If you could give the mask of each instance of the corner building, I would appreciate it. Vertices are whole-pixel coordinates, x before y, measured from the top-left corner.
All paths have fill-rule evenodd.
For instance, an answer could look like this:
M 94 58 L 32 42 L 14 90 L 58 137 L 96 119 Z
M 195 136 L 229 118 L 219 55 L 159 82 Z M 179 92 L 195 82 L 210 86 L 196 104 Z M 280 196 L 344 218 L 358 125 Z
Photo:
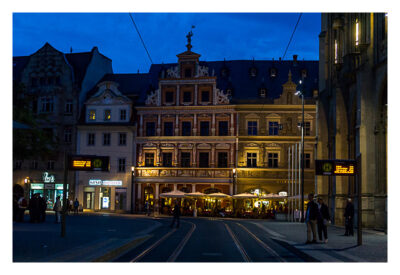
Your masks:
M 304 81 L 303 87 L 306 99 L 305 114 L 308 130 L 305 141 L 309 161 L 306 170 L 306 183 L 305 192 L 314 191 L 314 164 L 316 117 L 314 96 L 318 83 L 318 61 L 299 61 L 295 55 L 292 61 L 250 61 L 246 60 L 205 62 L 199 61 L 200 55 L 191 51 L 192 46 L 188 43 L 186 52 L 177 55 L 179 62 L 172 64 L 152 64 L 149 73 L 150 88 L 141 95 L 136 106 L 137 114 L 136 162 L 135 177 L 136 210 L 141 211 L 146 201 L 157 210 L 162 210 L 167 201 L 159 197 L 160 193 L 176 190 L 187 192 L 196 192 L 211 193 L 220 192 L 232 195 L 245 192 L 277 193 L 288 189 L 288 168 L 287 163 L 288 147 L 301 141 L 301 132 L 298 127 L 302 112 L 301 99 L 294 95 L 300 78 Z

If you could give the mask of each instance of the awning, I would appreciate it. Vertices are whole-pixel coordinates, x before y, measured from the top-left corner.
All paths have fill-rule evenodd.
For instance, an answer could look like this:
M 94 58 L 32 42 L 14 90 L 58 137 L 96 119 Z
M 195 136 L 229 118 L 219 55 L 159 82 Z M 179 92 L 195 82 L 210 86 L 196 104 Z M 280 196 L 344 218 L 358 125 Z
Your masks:
M 187 193 L 183 196 L 188 197 L 198 198 L 206 196 L 206 194 L 199 192 L 194 192 L 192 193 Z

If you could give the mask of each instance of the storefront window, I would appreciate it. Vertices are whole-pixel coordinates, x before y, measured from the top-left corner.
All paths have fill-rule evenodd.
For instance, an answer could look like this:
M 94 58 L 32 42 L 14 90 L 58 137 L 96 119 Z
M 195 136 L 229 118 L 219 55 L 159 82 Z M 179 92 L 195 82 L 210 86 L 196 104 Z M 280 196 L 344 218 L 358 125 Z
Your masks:
M 153 206 L 153 202 L 154 198 L 153 188 L 151 187 L 146 187 L 144 190 L 144 202 L 148 201 L 150 206 Z
M 118 210 L 124 210 L 124 206 L 126 205 L 126 188 L 116 188 L 115 199 L 115 209 Z
M 110 188 L 102 188 L 104 187 L 100 188 L 100 208 L 103 209 L 109 209 L 110 207 L 110 196 L 111 192 Z

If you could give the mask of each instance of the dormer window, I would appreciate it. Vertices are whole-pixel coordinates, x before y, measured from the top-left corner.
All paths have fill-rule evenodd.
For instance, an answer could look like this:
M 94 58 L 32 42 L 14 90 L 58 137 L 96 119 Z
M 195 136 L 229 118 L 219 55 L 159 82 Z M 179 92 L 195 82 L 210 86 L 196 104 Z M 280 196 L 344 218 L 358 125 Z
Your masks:
M 301 72 L 302 77 L 303 79 L 307 77 L 307 70 L 305 69 L 304 68 Z
M 266 96 L 266 89 L 265 88 L 261 88 L 260 91 L 260 96 L 261 98 L 265 98 Z
M 257 75 L 257 69 L 253 67 L 253 68 L 250 69 L 250 76 L 252 77 L 256 77 Z
M 221 76 L 223 77 L 227 77 L 229 74 L 229 72 L 228 68 L 222 68 L 221 71 Z
M 270 73 L 270 77 L 274 78 L 275 77 L 277 76 L 277 70 L 275 68 L 271 68 Z
M 104 110 L 104 120 L 107 121 L 111 120 L 111 110 L 107 109 L 108 110 Z
M 189 78 L 192 77 L 192 70 L 190 68 L 186 68 L 185 71 L 185 78 Z
M 91 121 L 95 121 L 96 119 L 96 111 L 94 110 L 89 110 L 89 120 Z

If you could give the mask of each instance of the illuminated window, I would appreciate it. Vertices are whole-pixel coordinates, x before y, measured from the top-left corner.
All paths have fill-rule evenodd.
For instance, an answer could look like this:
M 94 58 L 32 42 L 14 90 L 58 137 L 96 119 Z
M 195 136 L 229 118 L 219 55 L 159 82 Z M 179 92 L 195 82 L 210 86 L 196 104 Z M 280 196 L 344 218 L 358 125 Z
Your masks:
M 145 166 L 148 167 L 154 167 L 154 153 L 145 153 Z
M 247 167 L 257 167 L 257 153 L 247 153 Z
M 104 133 L 103 136 L 103 146 L 110 146 L 111 140 L 111 134 L 109 133 Z
M 119 158 L 118 161 L 118 172 L 125 172 L 126 163 L 126 159 L 124 158 Z
M 122 146 L 126 146 L 126 140 L 127 136 L 126 133 L 120 133 L 119 136 L 119 145 Z
M 92 121 L 96 120 L 96 111 L 94 110 L 89 110 L 89 120 L 93 120 Z
M 355 28 L 355 45 L 358 46 L 359 44 L 359 23 L 358 19 L 356 19 Z
M 89 146 L 94 146 L 95 144 L 95 134 L 93 133 L 88 133 L 87 144 Z
M 334 52 L 335 50 L 334 55 L 334 63 L 337 64 L 338 62 L 338 42 L 336 39 L 334 42 Z
M 107 109 L 108 110 L 104 110 L 104 120 L 107 121 L 111 120 L 111 110 Z
M 278 153 L 268 153 L 268 167 L 273 168 L 277 168 L 278 166 Z
M 257 121 L 248 121 L 248 135 L 257 135 Z

